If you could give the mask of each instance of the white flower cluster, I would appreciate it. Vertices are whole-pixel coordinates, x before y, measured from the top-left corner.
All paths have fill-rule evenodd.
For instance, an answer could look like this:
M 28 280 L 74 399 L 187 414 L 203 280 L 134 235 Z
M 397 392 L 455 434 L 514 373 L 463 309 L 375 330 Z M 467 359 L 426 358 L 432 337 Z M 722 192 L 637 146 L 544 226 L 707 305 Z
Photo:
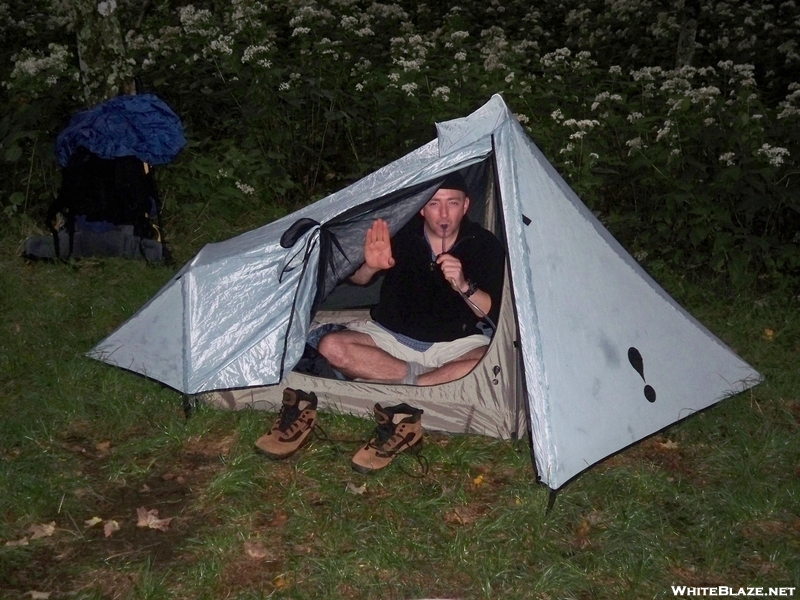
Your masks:
M 659 141 L 668 135 L 670 131 L 673 123 L 670 119 L 665 120 L 662 128 L 658 129 L 656 139 L 656 141 Z
M 578 129 L 570 135 L 570 139 L 574 140 L 581 139 L 592 129 L 600 126 L 600 122 L 596 120 L 592 120 L 586 119 L 582 120 L 568 119 L 561 123 L 563 126 Z
M 637 137 L 626 141 L 626 145 L 631 149 L 627 152 L 629 157 L 634 150 L 638 150 L 640 151 L 648 147 L 643 141 L 641 137 Z
M 445 102 L 449 102 L 449 94 L 452 92 L 448 86 L 441 86 L 436 88 L 432 91 L 432 95 L 434 98 L 439 97 Z
M 12 57 L 14 67 L 10 75 L 11 80 L 22 76 L 33 77 L 44 71 L 48 71 L 50 80 L 47 82 L 51 85 L 56 82 L 51 78 L 67 71 L 72 57 L 67 46 L 53 43 L 47 45 L 51 54 L 47 55 L 25 49 Z
M 429 46 L 432 46 L 432 42 L 427 42 L 419 35 L 412 35 L 407 39 L 403 36 L 391 38 L 391 42 L 393 58 L 393 63 L 401 66 L 405 72 L 420 71 L 425 62 Z
M 335 17 L 330 10 L 323 8 L 316 8 L 308 3 L 299 7 L 296 12 L 294 17 L 289 22 L 289 26 L 295 28 L 304 23 L 317 20 L 323 22 L 331 20 Z
M 777 116 L 778 119 L 785 119 L 794 116 L 800 115 L 800 109 L 798 109 L 798 103 L 800 103 L 800 83 L 794 82 L 788 86 L 790 93 L 786 96 L 785 100 L 780 102 L 779 106 L 782 110 Z
M 567 48 L 561 48 L 546 54 L 540 60 L 545 67 L 554 67 L 561 64 L 566 64 L 571 56 L 571 51 Z
M 415 95 L 414 93 L 418 87 L 417 83 L 411 82 L 412 83 L 407 83 L 401 86 L 401 89 L 406 92 L 409 97 L 413 97 Z
M 755 69 L 754 65 L 750 64 L 734 64 L 731 60 L 721 61 L 716 65 L 723 71 L 732 71 L 733 77 L 729 78 L 728 83 L 732 85 L 738 84 L 744 87 L 752 87 L 756 85 L 755 77 L 754 73 Z
M 237 180 L 235 183 L 236 187 L 245 195 L 253 195 L 255 192 L 255 188 L 247 184 Z
M 756 152 L 757 155 L 768 160 L 769 164 L 777 167 L 784 163 L 784 157 L 788 157 L 790 154 L 786 148 L 776 147 L 771 146 L 770 144 L 764 143 Z
M 275 48 L 274 44 L 270 44 L 266 45 L 252 45 L 247 47 L 242 55 L 241 62 L 244 64 L 254 62 L 259 65 L 266 68 L 271 68 L 272 64 L 270 60 L 269 60 L 260 55 L 271 53 Z
M 203 52 L 204 56 L 215 53 L 230 55 L 233 53 L 232 45 L 233 43 L 233 38 L 229 35 L 219 35 L 218 38 L 210 41 L 207 48 L 205 48 Z
M 635 111 L 630 114 L 627 117 L 628 122 L 633 123 L 638 120 L 642 119 L 645 116 L 640 112 Z
M 735 159 L 735 152 L 728 152 L 719 156 L 719 161 L 724 163 L 728 166 L 733 166 L 735 163 L 734 159 Z
M 596 95 L 593 103 L 591 106 L 592 111 L 596 110 L 602 102 L 611 101 L 622 101 L 622 96 L 618 94 L 612 94 L 608 92 L 601 92 L 600 94 Z
M 396 4 L 383 4 L 376 2 L 374 2 L 368 7 L 367 12 L 371 15 L 382 18 L 396 18 L 406 22 L 409 17 L 408 13 Z
M 97 9 L 98 13 L 104 17 L 108 17 L 116 10 L 117 6 L 116 0 L 109 0 L 105 1 L 102 1 L 97 4 Z
M 643 80 L 646 81 L 655 81 L 655 76 L 658 75 L 660 76 L 664 71 L 660 67 L 657 66 L 653 67 L 644 67 L 638 70 L 634 70 L 630 72 L 630 74 L 636 82 Z
M 340 22 L 340 28 L 346 31 L 353 30 L 359 23 L 358 19 L 352 16 L 343 16 Z
M 212 16 L 211 11 L 204 9 L 198 10 L 190 4 L 178 9 L 179 17 L 181 25 L 186 33 L 195 33 L 203 35 L 213 35 L 217 29 L 209 26 Z
M 514 115 L 518 121 L 522 124 L 528 123 L 530 121 L 529 117 L 524 114 L 519 113 L 515 113 Z
M 797 53 L 798 44 L 796 40 L 792 39 L 781 44 L 777 47 L 777 51 L 785 55 L 785 64 L 791 64 L 800 60 L 800 54 Z
M 481 38 L 485 41 L 480 51 L 484 58 L 484 67 L 486 71 L 490 71 L 507 68 L 503 61 L 509 44 L 505 36 L 503 29 L 497 26 L 494 26 L 481 32 Z
M 243 31 L 246 27 L 260 27 L 260 15 L 267 12 L 271 9 L 262 2 L 251 0 L 232 0 L 231 5 L 233 9 L 230 19 L 232 27 L 232 34 L 238 34 Z

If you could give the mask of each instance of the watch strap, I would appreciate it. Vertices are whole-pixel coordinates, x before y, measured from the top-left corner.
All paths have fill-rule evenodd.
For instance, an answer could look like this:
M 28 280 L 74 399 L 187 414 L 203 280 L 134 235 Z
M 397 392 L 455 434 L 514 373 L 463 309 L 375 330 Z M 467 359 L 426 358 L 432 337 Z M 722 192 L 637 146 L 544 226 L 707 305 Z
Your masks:
M 468 285 L 468 289 L 464 294 L 465 297 L 468 298 L 472 296 L 477 290 L 477 288 L 474 283 L 470 280 L 467 280 Z

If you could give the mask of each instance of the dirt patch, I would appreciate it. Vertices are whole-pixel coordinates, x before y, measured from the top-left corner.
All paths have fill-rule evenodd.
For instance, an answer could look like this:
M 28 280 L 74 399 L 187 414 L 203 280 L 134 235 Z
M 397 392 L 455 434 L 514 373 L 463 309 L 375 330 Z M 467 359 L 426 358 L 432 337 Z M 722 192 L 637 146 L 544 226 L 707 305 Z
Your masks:
M 165 568 L 176 560 L 185 561 L 187 557 L 179 554 L 185 540 L 200 529 L 214 526 L 203 517 L 198 500 L 212 478 L 224 468 L 223 458 L 229 454 L 236 440 L 233 436 L 208 436 L 204 438 L 190 438 L 170 458 L 159 457 L 144 478 L 111 483 L 107 482 L 108 460 L 116 450 L 110 441 L 93 439 L 90 431 L 78 424 L 70 429 L 57 443 L 60 449 L 78 458 L 79 474 L 90 483 L 74 492 L 81 507 L 80 512 L 65 510 L 55 517 L 56 531 L 51 537 L 31 541 L 28 546 L 20 547 L 13 558 L 16 562 L 11 569 L 0 568 L 8 574 L 0 577 L 0 588 L 5 593 L 21 597 L 33 590 L 50 592 L 52 600 L 90 590 L 104 598 L 123 598 L 137 584 L 136 576 L 122 567 L 148 562 L 154 570 Z M 159 520 L 150 519 L 150 526 L 143 526 L 139 513 L 142 509 Z M 91 565 L 103 565 L 93 570 Z

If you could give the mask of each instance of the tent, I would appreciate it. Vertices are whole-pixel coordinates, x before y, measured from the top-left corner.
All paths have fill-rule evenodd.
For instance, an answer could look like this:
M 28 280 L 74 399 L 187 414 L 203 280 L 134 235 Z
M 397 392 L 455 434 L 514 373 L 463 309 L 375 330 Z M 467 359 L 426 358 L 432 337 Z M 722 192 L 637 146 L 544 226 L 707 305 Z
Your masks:
M 590 465 L 679 420 L 758 383 L 762 376 L 679 306 L 637 263 L 590 212 L 529 138 L 499 95 L 471 115 L 436 125 L 438 138 L 344 189 L 279 220 L 229 240 L 204 247 L 164 288 L 127 322 L 90 352 L 92 357 L 148 376 L 189 395 L 210 392 L 206 397 L 220 407 L 276 408 L 285 385 L 318 393 L 322 405 L 364 415 L 375 403 L 407 402 L 426 411 L 422 422 L 427 429 L 511 438 L 529 434 L 538 477 L 554 491 Z M 393 233 L 419 211 L 447 174 L 459 170 L 472 189 L 470 216 L 495 232 L 507 247 L 505 287 L 497 329 L 485 358 L 469 375 L 448 384 L 420 387 L 322 378 L 291 370 L 302 357 L 308 333 L 318 322 L 338 322 L 354 315 L 358 310 L 333 310 L 368 305 L 370 291 L 340 283 L 362 263 L 365 230 L 377 216 L 386 219 Z

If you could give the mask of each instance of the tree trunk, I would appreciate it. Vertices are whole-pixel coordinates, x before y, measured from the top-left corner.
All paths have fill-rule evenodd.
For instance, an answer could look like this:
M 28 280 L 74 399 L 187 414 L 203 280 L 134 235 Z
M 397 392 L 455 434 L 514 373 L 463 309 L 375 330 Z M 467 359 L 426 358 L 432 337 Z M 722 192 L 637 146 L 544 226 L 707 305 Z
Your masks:
M 118 18 L 116 0 L 73 0 L 73 20 L 77 41 L 78 54 L 85 101 L 89 107 L 121 93 L 133 93 L 133 66 L 127 62 L 124 42 Z
M 680 68 L 684 66 L 691 66 L 694 52 L 697 28 L 697 19 L 699 8 L 699 4 L 698 0 L 685 0 L 683 8 L 683 20 L 678 42 L 676 54 L 676 68 Z

